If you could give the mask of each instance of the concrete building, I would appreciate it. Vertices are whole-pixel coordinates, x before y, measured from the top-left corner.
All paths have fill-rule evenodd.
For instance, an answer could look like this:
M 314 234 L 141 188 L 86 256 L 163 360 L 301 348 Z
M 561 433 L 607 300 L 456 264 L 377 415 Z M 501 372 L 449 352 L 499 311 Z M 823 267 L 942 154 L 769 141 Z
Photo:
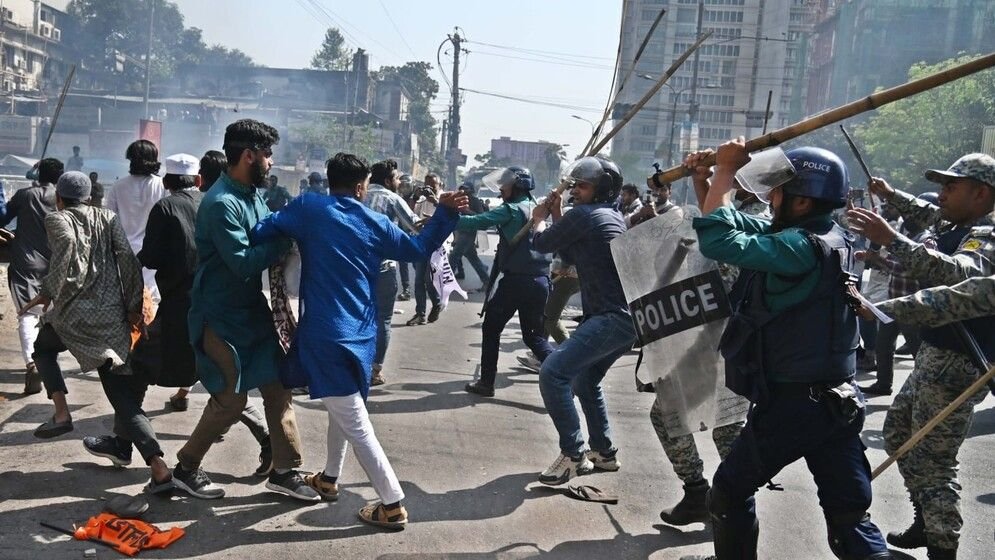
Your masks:
M 6 0 L 0 3 L 0 73 L 0 92 L 7 94 L 29 92 L 37 93 L 57 82 L 59 87 L 64 79 L 67 65 L 62 62 L 67 53 L 62 45 L 62 27 L 67 18 L 66 13 L 52 5 L 35 0 Z
M 543 187 L 557 182 L 561 159 L 557 155 L 560 148 L 557 144 L 544 141 L 530 141 L 514 140 L 507 136 L 491 140 L 491 165 L 515 165 L 529 168 L 532 172 L 538 187 Z
M 879 87 L 890 87 L 906 82 L 909 67 L 918 62 L 934 63 L 953 57 L 955 53 L 980 54 L 995 51 L 995 2 L 985 0 L 819 0 L 816 7 L 817 15 L 812 37 L 811 66 L 807 112 L 813 113 L 863 97 Z
M 629 81 L 619 95 L 612 117 L 619 119 L 650 89 L 658 78 L 696 39 L 699 6 L 702 10 L 702 32 L 714 33 L 699 50 L 696 93 L 692 100 L 693 58 L 687 61 L 637 116 L 612 140 L 612 156 L 623 165 L 623 172 L 630 178 L 648 175 L 654 161 L 664 164 L 679 162 L 687 151 L 713 147 L 736 135 L 754 136 L 762 131 L 768 91 L 772 96 L 769 130 L 790 123 L 803 115 L 806 92 L 805 67 L 808 36 L 814 17 L 814 5 L 808 0 L 628 0 L 624 2 L 622 60 L 619 81 L 625 76 L 639 46 L 661 9 L 668 10 L 649 42 Z

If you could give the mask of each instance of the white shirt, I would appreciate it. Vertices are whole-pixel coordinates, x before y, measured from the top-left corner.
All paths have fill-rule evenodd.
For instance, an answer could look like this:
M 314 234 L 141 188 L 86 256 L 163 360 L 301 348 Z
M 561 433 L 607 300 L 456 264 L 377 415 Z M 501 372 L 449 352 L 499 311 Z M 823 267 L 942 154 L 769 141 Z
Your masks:
M 148 176 L 129 175 L 116 182 L 105 195 L 104 206 L 117 214 L 133 250 L 137 254 L 142 248 L 148 216 L 153 205 L 167 194 L 160 177 L 154 175 Z

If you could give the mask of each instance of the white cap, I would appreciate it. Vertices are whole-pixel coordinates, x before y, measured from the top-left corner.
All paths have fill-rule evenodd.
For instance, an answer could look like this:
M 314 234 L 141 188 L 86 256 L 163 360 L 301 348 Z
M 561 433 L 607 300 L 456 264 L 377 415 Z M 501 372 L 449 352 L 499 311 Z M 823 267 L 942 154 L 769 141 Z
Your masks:
M 165 174 L 188 175 L 193 176 L 198 175 L 200 166 L 199 161 L 194 155 L 183 153 L 168 156 L 165 160 Z

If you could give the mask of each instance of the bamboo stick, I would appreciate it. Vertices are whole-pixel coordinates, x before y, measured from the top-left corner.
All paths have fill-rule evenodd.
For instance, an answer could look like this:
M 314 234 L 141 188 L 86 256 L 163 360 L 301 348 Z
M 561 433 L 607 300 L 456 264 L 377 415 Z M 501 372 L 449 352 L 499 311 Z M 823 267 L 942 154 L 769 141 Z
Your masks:
M 880 91 L 858 100 L 808 118 L 786 127 L 747 141 L 746 148 L 748 152 L 754 152 L 777 145 L 822 127 L 836 123 L 859 114 L 937 87 L 967 76 L 995 66 L 995 52 L 968 62 L 895 87 Z M 684 166 L 676 166 L 655 175 L 661 183 L 670 183 L 691 174 Z M 701 165 L 715 165 L 715 155 L 713 154 L 703 160 Z
M 917 432 L 891 456 L 890 456 L 872 472 L 871 480 L 874 480 L 892 464 L 905 455 L 933 430 L 938 424 L 942 422 L 959 407 L 980 390 L 991 380 L 995 377 L 995 367 L 992 367 L 953 401 L 949 404 Z
M 76 64 L 72 65 L 63 88 L 52 119 L 43 147 L 42 153 L 40 159 L 44 159 L 48 149 L 49 143 L 57 123 L 66 97 L 70 88 L 76 69 Z

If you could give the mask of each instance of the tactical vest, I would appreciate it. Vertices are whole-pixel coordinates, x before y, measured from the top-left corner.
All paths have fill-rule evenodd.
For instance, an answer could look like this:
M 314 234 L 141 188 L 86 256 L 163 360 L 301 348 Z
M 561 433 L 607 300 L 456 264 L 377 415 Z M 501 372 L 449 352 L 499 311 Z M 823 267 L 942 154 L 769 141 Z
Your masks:
M 845 281 L 853 274 L 853 236 L 834 223 L 829 228 L 809 222 L 799 226 L 811 241 L 816 253 L 819 278 L 810 295 L 803 301 L 776 313 L 769 311 L 764 300 L 764 291 L 769 273 L 744 269 L 729 294 L 734 310 L 720 341 L 720 350 L 726 363 L 726 384 L 729 389 L 756 402 L 766 393 L 766 378 L 775 378 L 780 382 L 792 382 L 812 384 L 846 379 L 854 375 L 856 367 L 856 352 L 859 342 L 856 314 L 847 302 L 844 290 Z
M 959 336 L 954 325 L 945 325 L 938 327 L 923 327 L 920 332 L 922 340 L 938 348 L 970 356 L 971 352 Z M 990 315 L 960 322 L 974 338 L 988 361 L 995 359 L 995 315 Z M 939 251 L 946 255 L 952 255 L 957 251 L 965 237 L 975 229 L 982 228 L 962 227 L 957 227 L 939 235 L 935 239 Z M 993 229 L 989 226 L 982 226 L 989 230 Z
M 533 244 L 534 232 L 529 232 L 511 251 L 510 242 L 519 231 L 507 231 L 499 225 L 499 242 L 495 259 L 495 263 L 500 263 L 500 272 L 513 275 L 538 276 L 548 276 L 551 260 L 550 256 L 533 250 Z M 531 216 L 524 208 L 531 210 L 533 204 L 524 202 L 509 205 L 513 212 L 519 212 L 527 224 Z

